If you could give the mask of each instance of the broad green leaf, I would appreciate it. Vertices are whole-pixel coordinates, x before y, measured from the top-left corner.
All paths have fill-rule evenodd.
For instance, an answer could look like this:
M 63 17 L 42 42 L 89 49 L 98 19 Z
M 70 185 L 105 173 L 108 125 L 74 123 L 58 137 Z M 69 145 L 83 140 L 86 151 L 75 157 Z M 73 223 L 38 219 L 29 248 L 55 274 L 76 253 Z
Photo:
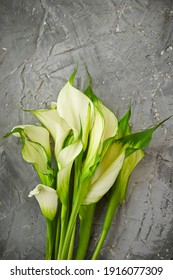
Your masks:
M 29 197 L 35 196 L 40 206 L 42 212 L 45 218 L 50 219 L 48 220 L 53 220 L 56 214 L 57 210 L 58 202 L 58 198 L 57 194 L 55 190 L 45 185 L 41 184 L 38 184 L 35 189 L 30 192 Z
M 71 85 L 68 81 L 65 86 L 62 89 L 59 94 L 57 102 L 57 109 L 58 113 L 65 121 L 68 125 L 74 132 L 75 138 L 77 138 L 81 131 L 81 128 L 83 134 L 82 139 L 88 138 L 88 134 L 93 125 L 94 117 L 94 107 L 92 103 L 88 97 L 80 91 Z M 84 127 L 88 126 L 88 117 L 87 115 L 88 111 L 88 107 L 90 104 L 90 129 L 85 130 Z
M 122 167 L 125 156 L 125 150 L 121 149 L 121 145 L 117 145 L 116 143 L 110 146 L 105 156 L 98 166 L 92 178 L 88 193 L 85 198 L 83 202 L 84 205 L 95 203 L 103 197 L 109 190 L 112 186 L 116 179 Z
M 123 145 L 125 145 L 127 149 L 126 150 L 126 157 L 131 154 L 134 150 L 142 149 L 148 146 L 152 138 L 152 135 L 155 130 L 162 124 L 170 118 L 170 117 L 161 122 L 157 125 L 149 129 L 144 130 L 144 131 L 133 133 L 130 134 L 125 136 L 118 140 L 116 141 L 120 141 Z

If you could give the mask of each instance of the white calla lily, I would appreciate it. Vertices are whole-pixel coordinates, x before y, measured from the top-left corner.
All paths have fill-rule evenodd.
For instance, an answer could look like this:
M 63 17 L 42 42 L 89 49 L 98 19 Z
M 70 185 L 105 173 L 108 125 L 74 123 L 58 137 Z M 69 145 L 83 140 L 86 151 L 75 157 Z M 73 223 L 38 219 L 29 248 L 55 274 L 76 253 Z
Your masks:
M 107 108 L 99 99 L 94 93 L 90 85 L 90 77 L 88 72 L 89 84 L 89 85 L 85 92 L 85 95 L 88 96 L 93 103 L 101 112 L 103 116 L 105 125 L 104 127 L 104 131 L 102 140 L 103 142 L 107 139 L 116 135 L 118 128 L 118 121 L 114 113 Z
M 47 129 L 43 127 L 34 125 L 21 125 L 13 128 L 11 132 L 12 132 L 14 136 L 18 137 L 22 137 L 21 136 L 19 132 L 15 132 L 13 133 L 14 130 L 18 128 L 21 128 L 26 136 L 33 142 L 39 143 L 45 150 L 49 159 L 51 160 L 51 153 L 50 144 L 49 133 Z
M 22 155 L 24 159 L 28 162 L 33 164 L 43 184 L 45 184 L 51 186 L 54 180 L 54 171 L 51 167 L 51 155 L 50 146 L 49 135 L 48 131 L 44 128 L 39 126 L 29 125 L 22 125 L 15 127 L 5 136 L 7 137 L 12 134 L 17 137 L 20 137 L 23 144 L 22 151 Z
M 67 133 L 70 129 L 70 128 L 67 124 L 59 115 L 56 109 L 47 109 L 45 110 L 33 110 L 31 111 L 40 121 L 47 129 L 50 133 L 55 141 L 57 137 L 62 135 L 64 133 L 66 138 Z
M 49 160 L 46 153 L 44 149 L 40 144 L 34 142 L 28 141 L 30 140 L 25 139 L 24 144 L 22 150 L 22 155 L 25 161 L 26 161 L 33 164 L 35 167 L 42 182 L 43 183 L 48 185 L 51 186 L 53 182 L 54 178 L 54 172 L 52 168 L 51 168 L 49 164 Z
M 70 145 L 66 147 L 59 153 L 58 158 L 59 166 L 59 170 L 57 176 L 57 192 L 62 203 L 66 203 L 67 199 L 68 199 L 69 187 L 70 178 L 71 170 L 73 163 L 75 159 L 80 153 L 82 149 L 82 144 L 80 140 L 77 140 L 77 141 Z
M 30 197 L 35 196 L 40 206 L 42 212 L 45 218 L 50 219 L 48 220 L 53 220 L 55 216 L 57 211 L 58 201 L 58 197 L 56 191 L 52 188 L 49 187 L 42 184 L 38 184 L 35 189 L 31 191 L 29 195 L 27 196 Z
M 100 111 L 99 111 L 96 106 L 95 111 L 95 118 L 93 128 L 92 128 L 90 133 L 89 144 L 87 153 L 86 158 L 84 162 L 83 173 L 83 179 L 90 175 L 91 169 L 91 167 L 95 164 L 95 160 L 98 154 L 98 150 L 99 150 L 102 139 L 104 128 L 104 120 L 102 115 Z
M 98 166 L 92 178 L 88 193 L 85 198 L 83 202 L 83 205 L 92 204 L 90 203 L 95 203 L 99 200 L 100 200 L 103 195 L 109 191 L 116 179 L 122 167 L 125 157 L 125 150 L 121 149 L 121 145 L 114 143 L 109 148 L 106 154 L 103 159 Z
M 62 149 L 58 155 L 58 160 L 60 170 L 61 169 L 67 165 L 71 162 L 73 162 L 77 156 L 78 156 L 81 151 L 83 146 L 80 140 L 78 140 L 76 141 L 70 145 L 69 145 L 63 149 Z
M 104 129 L 103 137 L 102 141 L 104 142 L 107 139 L 116 135 L 118 128 L 118 121 L 114 113 L 112 112 L 105 106 L 103 104 L 100 100 L 98 100 L 97 105 L 101 112 L 102 112 L 104 119 L 105 124 Z
M 64 87 L 62 89 L 59 94 L 57 101 L 57 110 L 59 114 L 66 122 L 69 126 L 69 127 L 73 129 L 75 137 L 78 138 L 78 136 L 81 132 L 81 128 L 84 135 L 84 133 L 86 134 L 81 137 L 84 139 L 88 138 L 88 136 L 89 132 L 93 125 L 94 117 L 94 108 L 93 104 L 89 98 L 84 94 L 80 91 L 71 85 L 69 81 L 68 81 Z M 88 106 L 90 106 L 90 121 L 88 124 Z M 87 129 L 83 128 L 89 125 L 91 126 Z
M 53 138 L 55 143 L 55 154 L 56 160 L 58 155 L 58 154 L 62 148 L 64 141 L 69 133 L 70 129 L 70 128 L 63 118 L 60 117 L 56 109 L 49 109 L 45 110 L 39 110 L 31 111 L 40 121 L 47 129 L 49 131 Z

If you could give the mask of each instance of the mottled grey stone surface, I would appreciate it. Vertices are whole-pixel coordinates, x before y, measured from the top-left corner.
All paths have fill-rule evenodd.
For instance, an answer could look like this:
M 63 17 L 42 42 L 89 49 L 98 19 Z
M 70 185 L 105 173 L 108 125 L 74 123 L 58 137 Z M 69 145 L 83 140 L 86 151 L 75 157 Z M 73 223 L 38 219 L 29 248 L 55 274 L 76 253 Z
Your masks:
M 86 82 L 86 75 L 84 66 L 86 62 L 91 75 L 93 88 L 102 101 L 120 117 L 126 112 L 131 101 L 133 110 L 131 122 L 134 131 L 150 126 L 173 114 L 173 2 L 168 0 L 104 0 L 77 0 L 73 1 L 67 0 L 48 1 L 44 0 L 0 0 L 0 137 L 16 125 L 37 122 L 33 116 L 22 111 L 21 108 L 47 108 L 52 100 L 56 100 L 59 91 L 65 83 L 77 63 L 79 67 L 77 78 L 79 86 L 84 87 Z M 146 150 L 146 157 L 135 170 L 130 180 L 126 202 L 119 210 L 99 258 L 104 259 L 173 259 L 173 120 L 170 120 L 155 132 L 151 144 Z M 34 188 L 39 181 L 32 167 L 21 159 L 21 143 L 12 137 L 7 140 L 0 140 L 0 259 L 44 259 L 44 246 L 45 224 L 36 201 L 28 198 L 29 191 Z M 104 207 L 100 202 L 93 229 L 93 237 L 91 241 L 91 250 L 94 245 L 101 228 L 103 217 Z

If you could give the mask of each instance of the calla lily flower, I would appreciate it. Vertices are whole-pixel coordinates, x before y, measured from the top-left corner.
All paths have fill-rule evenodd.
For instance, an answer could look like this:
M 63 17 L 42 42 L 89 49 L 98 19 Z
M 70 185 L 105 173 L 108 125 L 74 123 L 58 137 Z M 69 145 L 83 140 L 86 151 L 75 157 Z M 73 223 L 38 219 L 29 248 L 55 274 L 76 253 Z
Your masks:
M 33 164 L 43 184 L 47 184 L 45 185 L 51 186 L 54 180 L 54 172 L 50 165 L 51 163 L 51 155 L 50 146 L 49 135 L 48 131 L 44 128 L 40 126 L 28 125 L 22 125 L 14 128 L 4 137 L 7 137 L 12 134 L 17 137 L 20 137 L 23 144 L 22 153 L 24 160 L 28 162 Z
M 61 118 L 56 109 L 49 109 L 45 110 L 31 110 L 30 112 L 34 114 L 44 126 L 45 126 L 52 136 L 53 140 L 54 138 L 55 146 L 55 156 L 57 159 L 57 156 L 59 152 L 62 148 L 64 141 L 69 133 L 70 129 L 71 129 L 65 121 Z
M 18 128 L 21 128 L 26 136 L 30 139 L 30 141 L 38 143 L 44 148 L 49 159 L 51 162 L 51 154 L 50 143 L 49 134 L 48 130 L 43 127 L 34 125 L 21 125 L 13 128 L 11 132 L 14 136 L 18 137 L 22 137 L 21 136 L 19 132 L 12 132 L 14 131 Z
M 102 139 L 102 143 L 109 138 L 110 138 L 116 135 L 118 128 L 118 121 L 114 113 L 109 110 L 99 99 L 94 93 L 92 89 L 90 83 L 90 79 L 89 74 L 88 72 L 89 84 L 86 90 L 85 91 L 86 96 L 88 96 L 95 106 L 99 109 L 103 116 L 104 120 L 104 130 Z
M 92 173 L 92 168 L 95 164 L 102 139 L 104 128 L 104 119 L 100 111 L 95 106 L 95 118 L 93 128 L 91 129 L 89 141 L 88 149 L 86 157 L 84 163 L 82 177 L 83 175 L 83 180 L 88 177 L 91 177 L 93 172 Z
M 80 91 L 71 85 L 70 81 L 68 81 L 64 87 L 62 89 L 59 94 L 57 101 L 57 110 L 59 114 L 65 121 L 73 131 L 76 139 L 81 132 L 82 134 L 82 139 L 88 139 L 88 135 L 93 125 L 94 119 L 94 108 L 93 104 L 89 98 L 84 94 Z
M 22 150 L 22 155 L 25 161 L 33 164 L 40 178 L 42 183 L 36 186 L 36 188 L 30 192 L 29 197 L 35 196 L 40 206 L 41 211 L 46 219 L 47 226 L 45 258 L 62 260 L 75 258 L 84 260 L 90 238 L 92 224 L 95 208 L 98 201 L 109 192 L 105 217 L 102 230 L 92 257 L 92 259 L 97 259 L 117 209 L 124 202 L 129 179 L 132 172 L 135 167 L 144 156 L 143 150 L 150 142 L 154 131 L 169 118 L 150 128 L 139 132 L 131 133 L 131 128 L 129 121 L 131 113 L 131 107 L 119 122 L 116 115 L 105 106 L 94 93 L 90 84 L 90 77 L 88 72 L 88 88 L 83 92 L 73 86 L 77 68 L 72 74 L 69 80 L 62 89 L 59 94 L 56 102 L 51 103 L 50 109 L 38 110 L 26 110 L 36 116 L 43 126 L 25 125 L 17 126 L 3 137 L 7 137 L 12 134 L 20 138 L 23 145 Z M 74 245 L 78 243 L 79 247 L 74 252 Z M 53 140 L 50 148 L 50 135 Z M 55 152 L 52 158 L 51 151 Z M 55 170 L 51 167 L 55 164 Z M 79 227 L 76 225 L 79 220 Z
M 122 144 L 113 143 L 109 148 L 106 154 L 103 158 L 103 159 L 99 164 L 91 180 L 91 184 L 90 184 L 88 193 L 85 198 L 83 202 L 83 205 L 92 204 L 90 203 L 95 203 L 100 200 L 101 197 L 107 193 L 112 186 L 116 179 L 123 165 L 123 164 L 125 157 L 125 151 L 123 148 L 121 149 Z
M 68 199 L 69 188 L 69 184 L 71 171 L 72 166 L 75 159 L 80 153 L 82 149 L 82 144 L 80 140 L 79 140 L 74 143 L 66 147 L 60 152 L 58 157 L 59 163 L 59 171 L 57 175 L 57 192 L 62 203 L 66 203 Z
M 31 191 L 29 195 L 27 196 L 30 197 L 35 196 L 40 206 L 42 212 L 45 218 L 50 219 L 48 220 L 53 220 L 55 216 L 57 211 L 58 201 L 58 197 L 56 192 L 54 189 L 44 185 L 40 184 L 38 185 L 37 185 L 35 189 Z

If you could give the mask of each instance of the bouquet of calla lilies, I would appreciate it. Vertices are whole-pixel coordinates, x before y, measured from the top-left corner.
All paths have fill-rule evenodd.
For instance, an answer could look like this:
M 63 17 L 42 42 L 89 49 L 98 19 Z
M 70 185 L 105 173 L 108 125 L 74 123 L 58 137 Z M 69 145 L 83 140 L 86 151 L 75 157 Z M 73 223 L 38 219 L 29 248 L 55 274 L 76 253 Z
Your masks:
M 155 126 L 140 132 L 132 133 L 129 121 L 131 113 L 131 109 L 118 121 L 114 113 L 109 110 L 97 97 L 92 90 L 90 83 L 90 77 L 88 71 L 88 85 L 84 93 L 74 87 L 74 81 L 77 70 L 76 68 L 69 80 L 59 93 L 57 102 L 52 102 L 50 109 L 34 110 L 26 110 L 36 116 L 42 125 L 20 125 L 15 127 L 3 137 L 7 137 L 12 134 L 21 139 L 22 145 L 22 156 L 25 161 L 32 163 L 39 176 L 41 183 L 34 189 L 30 192 L 29 197 L 35 196 L 40 206 L 41 211 L 45 218 L 47 227 L 45 260 L 56 260 L 86 259 L 90 240 L 95 209 L 98 201 L 106 195 L 106 210 L 102 229 L 95 248 L 92 253 L 91 259 L 96 260 L 99 256 L 100 251 L 106 238 L 116 211 L 118 207 L 124 201 L 129 178 L 134 168 L 144 156 L 144 149 L 149 143 L 153 133 L 165 120 Z

